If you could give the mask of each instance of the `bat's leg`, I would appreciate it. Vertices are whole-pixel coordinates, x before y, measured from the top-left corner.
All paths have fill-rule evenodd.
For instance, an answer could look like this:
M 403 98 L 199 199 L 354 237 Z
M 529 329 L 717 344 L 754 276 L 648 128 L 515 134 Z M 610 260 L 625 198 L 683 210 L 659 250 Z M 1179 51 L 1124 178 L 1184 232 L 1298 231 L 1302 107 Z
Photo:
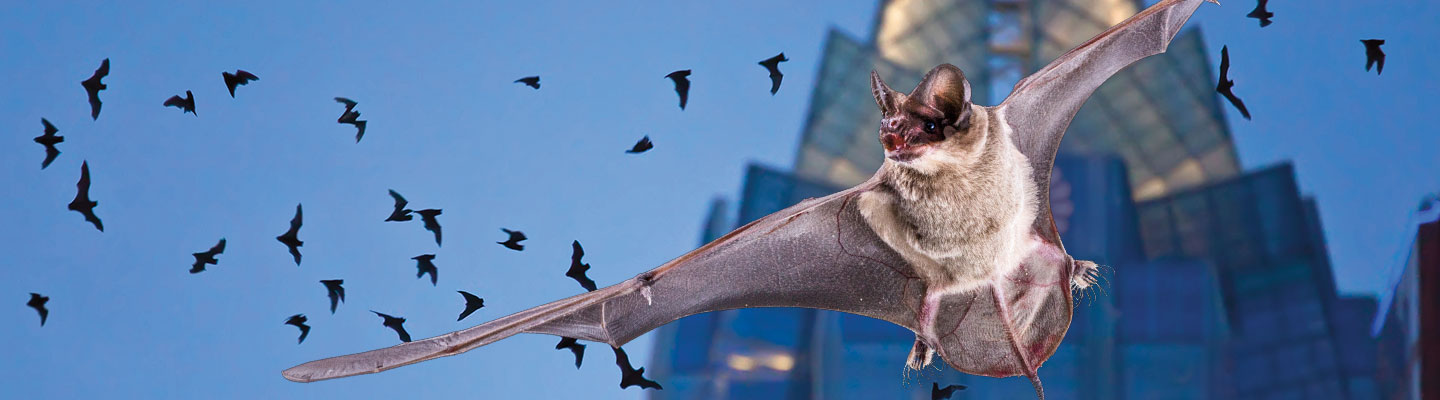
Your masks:
M 927 346 L 922 339 L 917 336 L 916 340 L 908 357 L 906 364 L 907 369 L 914 370 L 919 370 L 928 366 L 931 362 L 934 351 Z
M 917 322 L 921 330 L 911 351 L 906 364 L 907 368 L 917 370 L 924 368 L 930 364 L 934 351 L 925 342 L 924 337 L 935 338 L 934 327 L 942 296 L 940 291 L 929 291 L 923 300 L 917 318 Z

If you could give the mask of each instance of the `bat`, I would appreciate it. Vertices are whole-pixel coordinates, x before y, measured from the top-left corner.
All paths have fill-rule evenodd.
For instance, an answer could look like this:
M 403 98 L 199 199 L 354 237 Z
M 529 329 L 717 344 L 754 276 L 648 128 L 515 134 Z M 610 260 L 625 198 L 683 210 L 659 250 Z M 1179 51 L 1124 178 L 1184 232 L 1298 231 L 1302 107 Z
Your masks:
M 437 283 L 438 268 L 433 264 L 434 254 L 424 254 L 411 258 L 417 261 L 417 278 L 422 278 L 426 273 L 430 274 L 432 285 L 434 287 Z
M 290 228 L 285 233 L 275 238 L 280 242 L 286 245 L 297 266 L 301 264 L 301 254 L 299 251 L 299 247 L 303 246 L 303 242 L 298 237 L 298 232 L 302 225 L 302 209 L 300 204 L 297 204 L 296 212 L 290 223 Z
M 624 389 L 630 386 L 638 386 L 642 389 L 650 388 L 658 390 L 664 390 L 657 382 L 643 378 L 644 368 L 642 367 L 637 369 L 632 367 L 627 355 L 621 347 L 612 346 L 616 359 L 616 363 L 622 374 L 622 378 L 619 386 Z
M 1216 88 L 1217 92 L 1221 94 L 1235 107 L 1239 110 L 1244 118 L 1248 120 L 1251 119 L 1250 114 L 1242 101 L 1234 94 L 1232 90 L 1234 82 L 1228 78 L 1229 61 L 1228 52 L 1228 46 L 1222 46 L 1222 55 L 1220 69 L 1219 81 Z
M 413 212 L 421 216 L 425 229 L 433 232 L 437 246 L 441 246 L 441 227 L 436 217 L 442 213 L 442 210 L 438 209 L 425 209 L 421 210 L 416 210 Z
M 506 241 L 496 243 L 508 248 L 517 251 L 523 251 L 524 245 L 518 243 L 527 239 L 523 232 L 519 231 L 514 231 L 504 228 L 500 229 L 510 236 Z
M 590 265 L 586 263 L 582 263 L 581 260 L 584 255 L 584 251 L 578 240 L 572 242 L 572 249 L 571 264 L 565 275 L 577 281 L 585 289 L 592 292 L 598 290 L 595 282 L 586 276 L 586 272 L 590 269 Z
M 674 82 L 675 90 L 679 97 L 679 105 L 682 110 L 684 109 L 687 102 L 690 85 L 688 77 L 691 73 L 691 70 L 679 70 L 668 74 L 664 77 L 670 79 Z
M 35 143 L 43 145 L 46 151 L 46 157 L 42 162 L 42 170 L 52 163 L 58 156 L 61 153 L 55 145 L 64 141 L 64 137 L 56 135 L 59 130 L 44 118 L 42 118 L 42 123 L 44 127 L 44 134 L 33 139 Z
M 458 321 L 463 320 L 474 312 L 484 307 L 484 301 L 483 299 L 468 292 L 462 291 L 457 291 L 464 299 L 466 303 L 465 308 L 456 320 Z
M 758 64 L 764 67 L 768 70 L 772 85 L 771 86 L 770 92 L 772 96 L 777 93 L 782 81 L 783 75 L 779 69 L 779 63 L 789 61 L 782 52 L 775 56 L 758 62 Z
M 222 72 L 222 77 L 227 88 L 233 99 L 236 87 L 242 85 L 246 85 L 250 82 L 260 79 L 255 75 L 249 72 L 242 70 L 238 70 L 233 74 L 226 72 Z
M 101 81 L 104 77 L 108 76 L 110 65 L 108 58 L 102 61 L 101 66 L 95 70 L 91 77 L 81 82 L 87 93 L 89 102 L 91 109 L 92 120 L 97 120 L 101 109 L 102 103 L 99 97 L 99 91 L 107 89 L 107 85 L 103 84 Z
M 581 366 L 586 346 L 577 342 L 577 339 L 569 337 L 562 337 L 555 347 L 556 350 L 565 349 L 569 349 L 573 354 L 575 358 L 575 366 L 577 369 Z
M 225 251 L 226 239 L 221 238 L 215 246 L 204 252 L 192 253 L 195 260 L 189 272 L 193 274 L 205 271 L 205 264 L 218 265 L 218 259 L 214 258 Z
M 48 317 L 48 309 L 45 307 L 50 298 L 46 296 L 43 296 L 37 293 L 32 292 L 30 295 L 30 300 L 25 304 L 28 306 L 36 310 L 40 317 L 40 325 L 43 327 Z M 577 362 L 577 368 L 578 366 L 578 360 Z
M 636 143 L 633 145 L 632 149 L 626 151 L 626 153 L 633 154 L 637 154 L 642 153 L 651 149 L 654 147 L 652 142 L 648 137 L 648 135 L 646 135 Z
M 334 97 L 336 101 L 345 105 L 345 110 L 336 121 L 341 124 L 351 124 L 357 128 L 356 143 L 360 141 L 365 132 L 367 121 L 361 120 L 357 120 L 361 113 L 353 110 L 358 103 L 347 98 L 339 97 Z
M 1275 15 L 1266 9 L 1269 0 L 1257 0 L 1257 6 L 1245 17 L 1257 19 L 1259 20 L 1260 27 L 1265 27 L 1273 23 L 1270 19 Z
M 371 310 L 371 312 L 383 318 L 382 325 L 395 331 L 401 341 L 407 343 L 411 342 L 411 338 L 407 331 L 404 329 L 403 324 L 406 321 L 405 318 L 394 317 L 389 315 Z
M 169 107 L 175 107 L 181 109 L 182 113 L 187 112 L 198 116 L 195 111 L 195 104 L 192 92 L 187 89 L 185 98 L 181 98 L 180 96 L 176 95 L 169 98 L 163 103 L 164 106 Z
M 310 326 L 306 325 L 307 317 L 302 314 L 297 314 L 289 317 L 284 323 L 284 324 L 296 326 L 300 331 L 301 333 L 296 344 L 302 343 L 307 336 L 310 330 Z
M 800 203 L 754 221 L 661 266 L 605 288 L 545 304 L 469 328 L 412 343 L 304 363 L 282 372 L 289 381 L 306 382 L 373 373 L 468 351 L 519 333 L 541 333 L 619 346 L 655 328 L 685 316 L 719 310 L 758 307 L 796 307 L 833 310 L 889 321 L 917 334 L 905 368 L 921 368 L 936 353 L 948 365 L 964 373 L 994 377 L 1025 376 L 1044 399 L 1038 368 L 1055 352 L 1068 329 L 1074 305 L 1072 291 L 1087 290 L 1094 286 L 1099 266 L 1067 255 L 1049 208 L 1049 178 L 1064 131 L 1091 93 L 1119 70 L 1143 58 L 1162 52 L 1203 0 L 1162 0 L 1066 53 L 1018 83 L 1002 103 L 990 107 L 969 103 L 969 86 L 960 70 L 947 64 L 934 68 L 909 95 L 894 91 L 872 72 L 872 92 L 882 113 L 878 139 L 886 146 L 884 163 L 870 179 L 847 190 Z
M 88 167 L 88 161 L 82 161 L 81 177 L 77 183 L 77 193 L 74 199 L 68 204 L 67 209 L 81 213 L 84 216 L 86 221 L 91 222 L 97 229 L 103 232 L 103 225 L 100 219 L 95 214 L 93 210 L 99 203 L 91 200 L 89 196 L 89 191 L 91 183 Z
M 334 315 L 339 302 L 343 302 L 345 297 L 345 292 L 342 286 L 344 281 L 339 279 L 334 280 L 323 280 L 319 281 L 327 288 L 327 296 L 330 301 L 330 309 Z
M 1385 54 L 1380 48 L 1385 42 L 1385 40 L 1377 39 L 1366 39 L 1361 41 L 1364 45 L 1366 49 L 1366 71 L 1370 70 L 1372 66 L 1376 67 L 1377 76 L 1382 72 L 1385 60 Z
M 963 385 L 949 385 L 943 388 L 938 387 L 938 383 L 932 382 L 932 389 L 931 394 L 932 400 L 937 400 L 948 399 L 952 397 L 954 393 L 967 388 Z
M 540 77 L 536 76 L 530 76 L 515 80 L 514 83 L 522 83 L 537 90 L 540 88 Z
M 408 205 L 408 201 L 397 192 L 392 189 L 388 191 L 394 202 L 394 208 L 391 214 L 385 221 L 394 221 L 398 222 L 409 221 L 413 219 L 413 216 L 411 216 L 412 210 L 404 208 Z

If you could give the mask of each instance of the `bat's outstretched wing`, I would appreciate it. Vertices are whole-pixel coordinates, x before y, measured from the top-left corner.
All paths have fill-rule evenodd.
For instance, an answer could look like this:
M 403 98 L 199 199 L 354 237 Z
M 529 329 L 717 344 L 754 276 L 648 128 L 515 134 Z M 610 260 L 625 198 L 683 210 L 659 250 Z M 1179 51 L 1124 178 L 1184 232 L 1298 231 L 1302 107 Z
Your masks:
M 1018 148 L 1031 162 L 1033 178 L 1042 197 L 1035 228 L 1054 244 L 1060 243 L 1049 209 L 1048 188 L 1054 158 L 1064 133 L 1074 116 L 1089 97 L 1100 85 L 1121 69 L 1143 58 L 1163 52 L 1201 2 L 1214 0 L 1163 0 L 1105 31 L 1074 49 L 1062 55 L 1042 69 L 1018 82 L 1009 96 L 999 107 L 998 113 L 1013 130 L 1013 138 Z
M 854 188 L 819 199 L 811 199 L 758 220 L 648 272 L 609 287 L 532 308 L 464 330 L 379 350 L 310 362 L 285 370 L 283 376 L 293 381 L 306 382 L 378 372 L 431 359 L 458 354 L 519 333 L 541 333 L 620 346 L 642 334 L 681 317 L 711 311 L 751 307 L 799 307 L 834 310 L 881 319 L 915 330 L 915 312 L 924 288 L 913 270 L 866 225 L 856 206 L 856 197 L 880 182 L 873 179 Z

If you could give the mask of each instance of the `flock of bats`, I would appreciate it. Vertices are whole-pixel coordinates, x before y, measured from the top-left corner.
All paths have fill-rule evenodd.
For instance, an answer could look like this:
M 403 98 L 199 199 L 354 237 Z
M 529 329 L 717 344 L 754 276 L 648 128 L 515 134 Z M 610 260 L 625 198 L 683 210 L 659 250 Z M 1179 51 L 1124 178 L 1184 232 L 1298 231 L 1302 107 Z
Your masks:
M 394 190 L 389 190 L 395 206 L 385 222 L 411 221 L 418 214 L 425 228 L 433 233 L 437 246 L 441 245 L 440 209 L 409 209 L 407 200 Z M 103 224 L 93 211 L 99 203 L 89 198 L 90 179 L 88 162 L 82 162 L 80 179 L 77 183 L 77 194 L 67 209 L 81 213 L 87 221 L 103 232 Z M 613 346 L 617 364 L 622 372 L 621 387 L 661 388 L 659 384 L 643 377 L 644 368 L 633 368 L 621 347 Z M 107 57 L 91 77 L 81 82 L 88 95 L 92 119 L 98 120 L 102 104 L 99 95 L 107 86 L 100 81 L 109 74 L 110 61 Z M 1216 91 L 1224 97 L 1248 120 L 1251 116 L 1243 102 L 1233 93 L 1234 81 L 1229 79 L 1229 61 L 1228 47 L 1222 47 L 1219 78 Z M 51 121 L 42 118 L 44 133 L 33 141 L 46 147 L 41 167 L 46 168 L 61 154 L 56 145 L 65 141 Z M 596 283 L 585 275 L 591 265 L 581 262 L 584 252 L 579 242 L 573 241 L 571 267 L 564 274 L 591 292 L 597 290 Z M 302 205 L 298 205 L 288 230 L 275 239 L 285 245 L 297 266 L 301 263 L 299 231 L 303 223 Z M 353 125 L 357 130 L 355 139 L 358 144 L 365 132 L 366 123 L 355 109 L 357 102 L 343 97 L 334 98 L 346 107 L 336 123 Z M 189 272 L 193 274 L 205 271 L 205 265 L 219 265 L 217 257 L 225 251 L 226 240 L 222 237 L 216 245 L 206 251 L 193 253 L 194 261 Z M 1377 74 L 1383 71 L 1385 55 L 1380 48 L 1384 40 L 1362 39 L 1366 53 L 1366 72 L 1375 67 Z M 778 93 L 783 77 L 778 64 L 790 60 L 781 53 L 757 63 L 767 69 L 771 83 L 770 94 Z M 675 71 L 664 76 L 673 81 L 681 110 L 686 106 L 690 84 L 688 77 L 692 72 L 688 69 Z M 222 73 L 223 81 L 233 99 L 237 87 L 259 80 L 259 76 L 244 70 Z M 429 273 L 432 286 L 438 283 L 438 269 L 434 262 L 435 254 L 424 254 L 411 258 L 417 262 L 417 279 Z M 345 297 L 342 279 L 320 281 L 326 289 L 332 315 Z M 197 116 L 193 92 L 187 90 L 184 97 L 176 95 L 163 102 L 163 106 L 179 108 L 183 112 Z M 405 319 L 371 310 L 383 320 L 382 325 L 395 331 L 402 342 L 411 342 L 410 336 L 403 326 Z M 484 299 L 465 291 L 458 291 L 464 301 L 464 307 L 456 321 L 463 320 L 484 306 Z M 573 352 L 577 369 L 581 366 L 585 348 L 576 338 L 562 336 L 555 349 L 567 349 Z M 515 251 L 523 251 L 526 235 L 521 231 L 502 228 L 508 239 L 495 243 Z M 43 327 L 48 317 L 48 297 L 32 292 L 27 306 L 36 309 Z M 1257 6 L 1246 17 L 1258 19 L 1261 27 L 1271 25 L 1274 14 L 1266 9 L 1268 0 L 1259 0 Z M 307 316 L 297 313 L 285 320 L 284 324 L 293 325 L 301 331 L 296 343 L 303 343 L 310 330 Z M 936 383 L 932 385 L 932 399 L 947 398 L 965 386 L 951 385 L 943 388 Z M 646 152 L 654 146 L 646 135 L 625 152 L 635 154 Z M 529 76 L 513 81 L 540 90 L 540 76 Z

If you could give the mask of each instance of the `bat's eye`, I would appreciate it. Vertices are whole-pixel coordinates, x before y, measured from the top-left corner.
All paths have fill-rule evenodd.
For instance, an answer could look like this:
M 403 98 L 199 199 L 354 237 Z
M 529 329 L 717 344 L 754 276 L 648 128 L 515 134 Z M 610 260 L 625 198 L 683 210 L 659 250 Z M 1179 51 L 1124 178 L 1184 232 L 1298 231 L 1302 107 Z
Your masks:
M 935 123 L 930 121 L 926 121 L 925 123 L 924 121 L 924 130 L 929 133 L 931 133 L 935 132 L 936 127 Z

